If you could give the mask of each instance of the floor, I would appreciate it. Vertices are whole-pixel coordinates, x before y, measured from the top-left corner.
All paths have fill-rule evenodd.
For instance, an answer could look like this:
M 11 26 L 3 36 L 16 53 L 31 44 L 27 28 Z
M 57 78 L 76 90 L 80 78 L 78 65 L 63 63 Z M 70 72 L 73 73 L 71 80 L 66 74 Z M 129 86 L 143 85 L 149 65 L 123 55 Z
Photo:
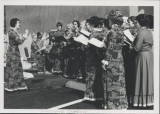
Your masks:
M 43 75 L 39 77 L 31 80 L 31 79 L 26 80 L 27 85 L 29 89 L 26 91 L 17 91 L 10 93 L 5 91 L 4 94 L 4 109 L 56 109 L 54 108 L 61 109 L 102 109 L 102 101 L 92 102 L 83 100 L 83 96 L 84 92 L 82 91 L 77 90 L 65 87 L 66 82 L 70 80 L 65 78 L 60 75 Z M 129 106 L 128 110 L 132 110 L 132 109 L 136 110 L 139 108 L 134 108 Z M 154 107 L 149 107 L 147 110 L 152 110 L 153 108 Z M 142 109 L 145 110 L 146 110 L 146 109 Z

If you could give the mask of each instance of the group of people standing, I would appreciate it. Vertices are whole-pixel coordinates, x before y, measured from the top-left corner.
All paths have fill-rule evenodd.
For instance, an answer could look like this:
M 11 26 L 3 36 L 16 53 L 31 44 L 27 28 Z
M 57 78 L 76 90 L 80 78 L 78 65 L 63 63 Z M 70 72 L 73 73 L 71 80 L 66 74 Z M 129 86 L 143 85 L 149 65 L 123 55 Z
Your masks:
M 62 29 L 63 25 L 60 21 L 56 24 L 58 30 L 49 32 L 49 45 L 53 45 L 49 53 L 42 54 L 45 59 L 45 69 L 50 72 L 55 73 L 61 73 L 64 77 L 69 78 L 77 78 L 77 80 L 82 82 L 86 84 L 86 90 L 84 93 L 84 100 L 95 101 L 99 99 L 99 98 L 103 98 L 103 107 L 106 109 L 127 109 L 129 104 L 141 107 L 152 106 L 154 101 L 153 74 L 153 54 L 152 50 L 153 42 L 153 35 L 150 29 L 153 29 L 153 16 L 141 14 L 136 17 L 132 17 L 128 19 L 129 26 L 123 26 L 123 17 L 122 13 L 118 10 L 114 10 L 116 9 L 110 11 L 107 19 L 99 18 L 101 17 L 94 16 L 90 18 L 85 21 L 85 28 L 80 27 L 80 21 L 74 20 L 72 23 L 73 28 L 68 26 L 66 29 Z M 12 19 L 10 24 L 12 28 L 9 32 L 9 49 L 7 55 L 7 60 L 5 76 L 5 89 L 10 91 L 15 90 L 18 88 L 27 88 L 23 80 L 23 74 L 21 62 L 19 62 L 20 56 L 17 46 L 24 42 L 28 33 L 25 34 L 21 40 L 18 34 L 17 29 L 19 29 L 18 25 L 19 21 L 18 19 Z M 90 33 L 89 37 L 85 35 L 88 39 L 94 38 L 100 41 L 104 44 L 101 48 L 95 46 L 91 44 L 85 45 L 81 43 L 75 41 L 74 38 L 80 36 L 82 28 Z M 125 36 L 123 32 L 125 29 L 129 29 L 133 36 L 135 36 L 134 42 L 129 45 L 125 43 Z M 32 44 L 34 51 L 37 46 L 34 41 Z M 33 53 L 33 57 L 35 57 L 35 50 Z M 38 54 L 36 56 L 40 57 L 42 55 Z

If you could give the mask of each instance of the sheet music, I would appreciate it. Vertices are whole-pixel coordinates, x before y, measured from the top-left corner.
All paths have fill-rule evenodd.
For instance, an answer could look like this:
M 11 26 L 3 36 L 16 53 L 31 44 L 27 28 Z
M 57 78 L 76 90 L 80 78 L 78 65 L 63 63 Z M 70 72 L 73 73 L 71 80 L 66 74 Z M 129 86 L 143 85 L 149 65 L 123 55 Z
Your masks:
M 74 37 L 74 40 L 81 43 L 85 45 L 88 45 L 88 38 L 81 34 L 82 35 L 77 36 L 79 37 Z
M 83 29 L 80 31 L 80 32 L 85 35 L 88 36 L 91 34 L 91 33 Z
M 128 30 L 130 29 L 127 29 L 123 31 L 126 37 L 132 42 L 134 41 L 134 39 L 130 31 Z
M 89 43 L 95 46 L 100 48 L 104 47 L 104 42 L 101 41 L 95 38 L 93 38 L 89 40 Z

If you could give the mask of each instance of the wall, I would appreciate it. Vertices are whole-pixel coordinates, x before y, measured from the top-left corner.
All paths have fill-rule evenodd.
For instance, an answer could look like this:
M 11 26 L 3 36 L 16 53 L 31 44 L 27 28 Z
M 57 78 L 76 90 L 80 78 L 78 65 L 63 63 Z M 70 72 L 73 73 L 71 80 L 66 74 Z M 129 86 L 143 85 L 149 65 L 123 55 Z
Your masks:
M 21 28 L 21 32 L 23 32 L 26 30 L 24 29 L 29 29 L 29 31 L 34 32 L 40 31 L 42 32 L 46 32 L 50 30 L 50 29 L 54 29 L 57 22 L 60 21 L 64 23 L 64 26 L 69 23 L 76 19 L 77 20 L 81 21 L 86 19 L 92 16 L 96 16 L 103 17 L 107 14 L 108 14 L 111 9 L 119 9 L 125 16 L 129 16 L 129 7 L 127 6 L 117 6 L 119 7 L 113 6 L 6 6 L 6 22 L 7 30 L 9 27 L 9 23 L 10 19 L 16 17 L 20 19 L 22 24 Z

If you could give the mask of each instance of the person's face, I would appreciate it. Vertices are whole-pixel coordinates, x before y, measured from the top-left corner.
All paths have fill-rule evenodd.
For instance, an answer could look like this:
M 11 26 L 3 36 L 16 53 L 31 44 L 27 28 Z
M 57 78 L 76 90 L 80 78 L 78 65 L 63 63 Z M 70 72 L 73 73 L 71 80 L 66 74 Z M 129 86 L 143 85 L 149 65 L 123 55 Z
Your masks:
M 69 31 L 67 31 L 65 32 L 66 36 L 69 36 Z
M 37 41 L 37 37 L 35 35 L 33 38 L 33 41 Z
M 39 35 L 37 39 L 38 41 L 42 39 L 42 35 Z
M 91 27 L 89 23 L 87 23 L 89 22 L 85 23 L 86 29 L 89 31 L 91 31 Z
M 15 28 L 19 29 L 20 27 L 20 21 L 17 21 Z
M 134 28 L 138 29 L 139 27 L 140 29 L 140 25 L 137 20 L 134 20 L 133 25 L 134 23 Z
M 134 27 L 134 23 L 129 19 L 128 22 L 130 27 L 133 28 Z
M 61 26 L 57 26 L 57 29 L 60 30 L 63 28 Z
M 74 21 L 73 26 L 74 29 L 78 28 L 78 26 L 77 22 L 75 22 Z

